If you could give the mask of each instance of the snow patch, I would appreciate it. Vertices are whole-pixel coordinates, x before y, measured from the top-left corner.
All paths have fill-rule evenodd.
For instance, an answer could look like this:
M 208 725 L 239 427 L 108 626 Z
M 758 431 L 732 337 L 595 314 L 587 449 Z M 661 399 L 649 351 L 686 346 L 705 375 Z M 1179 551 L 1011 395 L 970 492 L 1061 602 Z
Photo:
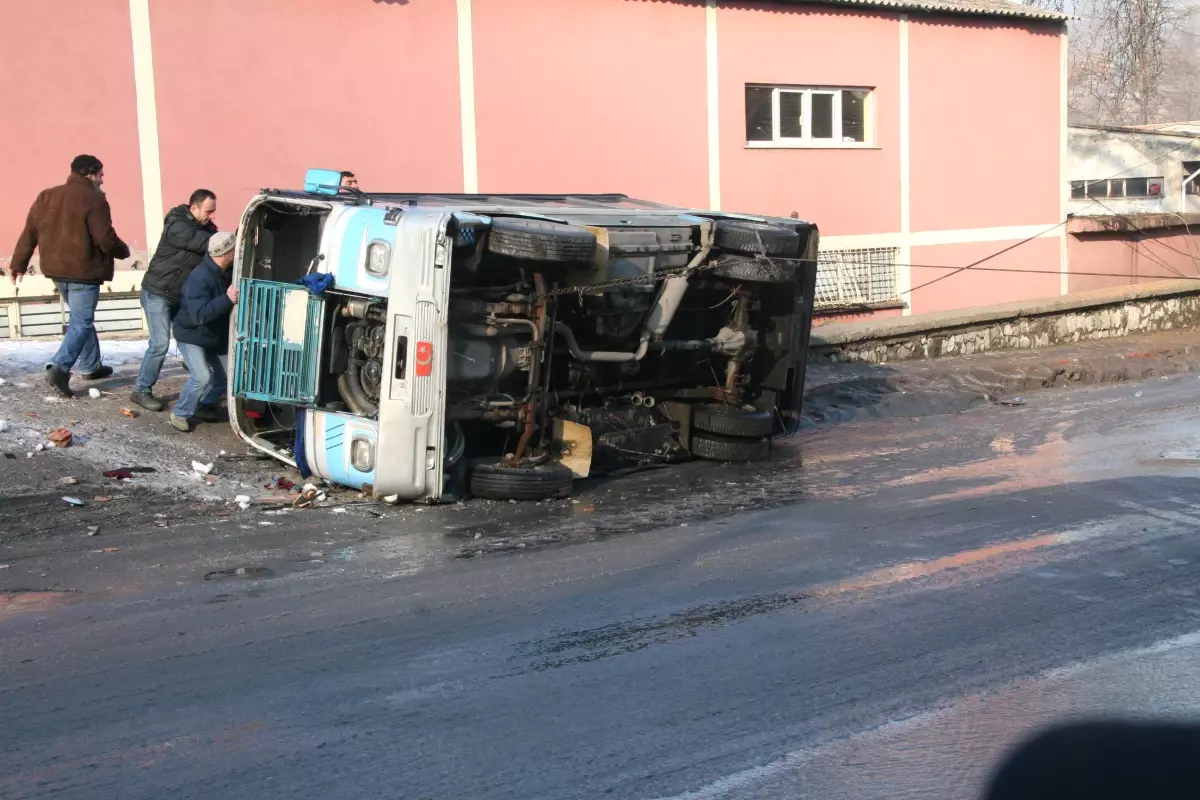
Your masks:
M 61 345 L 59 340 L 29 340 L 0 341 L 0 376 L 9 378 L 43 370 Z M 131 340 L 100 340 L 103 363 L 114 367 L 139 363 L 144 355 L 147 345 L 147 339 Z M 167 356 L 179 358 L 177 346 L 173 340 Z

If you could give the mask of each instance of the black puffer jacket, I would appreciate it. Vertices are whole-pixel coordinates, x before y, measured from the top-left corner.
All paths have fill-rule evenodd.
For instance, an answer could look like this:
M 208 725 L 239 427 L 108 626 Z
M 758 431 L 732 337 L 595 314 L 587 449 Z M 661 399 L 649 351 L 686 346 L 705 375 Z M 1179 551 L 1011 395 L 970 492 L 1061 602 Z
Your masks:
M 212 221 L 202 226 L 192 215 L 187 204 L 174 207 L 166 216 L 161 238 L 142 283 L 142 288 L 151 293 L 165 298 L 177 307 L 180 303 L 184 284 L 192 271 L 203 259 L 207 252 L 208 240 L 218 231 Z

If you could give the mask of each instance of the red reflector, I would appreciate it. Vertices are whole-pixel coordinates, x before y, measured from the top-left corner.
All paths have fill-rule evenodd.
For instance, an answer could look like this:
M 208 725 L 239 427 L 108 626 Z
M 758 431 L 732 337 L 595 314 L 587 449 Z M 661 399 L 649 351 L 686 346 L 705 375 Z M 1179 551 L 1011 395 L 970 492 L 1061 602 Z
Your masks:
M 433 347 L 432 343 L 427 341 L 419 341 L 416 343 L 415 366 L 415 375 L 418 377 L 427 377 L 431 375 L 432 371 Z

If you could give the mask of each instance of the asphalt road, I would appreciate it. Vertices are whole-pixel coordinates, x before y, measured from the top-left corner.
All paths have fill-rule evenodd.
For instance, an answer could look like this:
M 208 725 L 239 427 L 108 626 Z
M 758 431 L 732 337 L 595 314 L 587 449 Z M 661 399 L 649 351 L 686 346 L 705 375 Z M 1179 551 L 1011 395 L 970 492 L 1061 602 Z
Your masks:
M 183 520 L 164 533 L 145 513 L 103 540 L 118 551 L 43 530 L 9 540 L 0 585 L 0 798 L 266 798 L 970 798 L 1013 740 L 1050 721 L 1080 714 L 1200 715 L 1195 685 L 1200 644 L 1200 504 L 1200 381 L 1181 376 L 1136 385 L 1036 394 L 1023 407 L 988 406 L 959 415 L 823 426 L 785 443 L 771 463 L 750 468 L 693 464 L 590 487 L 572 503 L 519 507 L 480 504 L 375 517 L 364 511 Z M 249 566 L 246 578 L 213 574 Z

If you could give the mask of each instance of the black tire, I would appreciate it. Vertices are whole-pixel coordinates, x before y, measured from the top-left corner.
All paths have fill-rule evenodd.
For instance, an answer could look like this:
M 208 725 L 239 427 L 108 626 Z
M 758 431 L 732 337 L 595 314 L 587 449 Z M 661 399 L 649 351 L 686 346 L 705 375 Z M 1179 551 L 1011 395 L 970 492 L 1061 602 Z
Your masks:
M 495 218 L 492 223 L 487 241 L 487 250 L 492 253 L 519 259 L 544 262 L 587 263 L 593 259 L 596 249 L 596 238 L 591 232 L 583 228 L 535 221 Z
M 536 466 L 508 467 L 495 463 L 484 463 L 473 466 L 470 478 L 470 493 L 476 497 L 500 501 L 515 500 L 531 501 L 568 498 L 571 494 L 573 482 L 573 474 L 570 469 L 558 463 L 550 463 Z
M 758 438 L 768 436 L 774 431 L 775 420 L 773 412 L 727 406 L 715 403 L 693 407 L 692 424 L 694 430 L 726 436 Z
M 754 258 L 743 256 L 734 256 L 718 264 L 713 271 L 714 275 L 732 280 L 755 283 L 780 284 L 795 283 L 797 267 L 794 261 L 773 261 L 768 258 Z
M 765 460 L 770 454 L 770 439 L 766 437 L 758 438 L 735 438 L 697 432 L 693 432 L 690 441 L 690 452 L 694 457 L 705 460 L 725 462 L 753 462 Z
M 764 255 L 793 256 L 798 254 L 801 244 L 801 238 L 797 231 L 768 224 L 748 221 L 717 220 L 714 236 L 714 243 L 717 248 L 722 250 L 753 255 Z

